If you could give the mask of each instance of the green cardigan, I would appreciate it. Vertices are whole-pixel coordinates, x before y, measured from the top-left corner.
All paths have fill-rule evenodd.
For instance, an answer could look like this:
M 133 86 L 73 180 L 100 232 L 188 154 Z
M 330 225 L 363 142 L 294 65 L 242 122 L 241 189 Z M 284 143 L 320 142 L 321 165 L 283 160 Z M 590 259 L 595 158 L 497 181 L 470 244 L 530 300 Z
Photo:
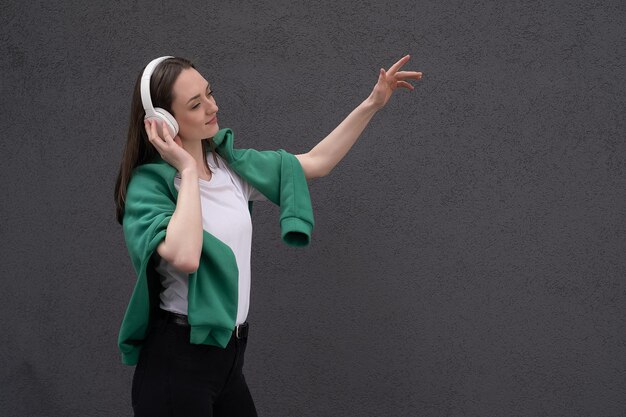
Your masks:
M 142 343 L 146 336 L 151 322 L 159 307 L 160 282 L 154 268 L 153 256 L 159 243 L 164 239 L 169 221 L 175 209 L 178 193 L 173 183 L 177 170 L 158 156 L 155 161 L 136 168 L 128 184 L 123 221 L 123 229 L 126 243 L 137 277 L 136 283 L 120 328 L 118 342 L 123 364 L 132 365 L 137 363 Z M 301 166 L 295 156 L 283 150 L 273 151 L 263 151 L 233 148 L 233 132 L 229 129 L 221 129 L 213 138 L 217 153 L 225 159 L 231 168 L 274 203 L 280 206 L 280 223 L 282 238 L 287 244 L 294 246 L 304 246 L 309 243 L 314 221 L 307 183 Z M 236 321 L 238 294 L 238 270 L 234 254 L 228 246 L 204 230 L 201 255 L 198 270 L 189 275 L 188 306 L 188 319 L 191 326 L 190 342 L 196 344 L 207 344 L 225 347 L 230 339 Z

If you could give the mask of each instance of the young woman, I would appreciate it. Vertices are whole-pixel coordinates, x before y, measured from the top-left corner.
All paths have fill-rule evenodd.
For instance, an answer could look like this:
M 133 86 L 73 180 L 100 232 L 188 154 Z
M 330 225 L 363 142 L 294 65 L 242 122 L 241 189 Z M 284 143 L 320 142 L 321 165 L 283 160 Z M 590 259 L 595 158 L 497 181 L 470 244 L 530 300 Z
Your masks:
M 295 155 L 282 151 L 262 151 L 235 148 L 233 131 L 218 128 L 218 107 L 209 83 L 187 59 L 164 56 L 153 60 L 138 77 L 134 90 L 127 141 L 115 189 L 117 219 L 123 225 L 125 240 L 138 278 L 122 323 L 118 341 L 124 364 L 136 365 L 132 387 L 132 403 L 136 416 L 256 416 L 256 410 L 242 372 L 248 329 L 247 318 L 250 286 L 251 201 L 268 200 L 280 205 L 280 225 L 283 239 L 288 245 L 307 245 L 314 222 L 306 180 L 326 176 L 346 154 L 376 112 L 384 106 L 398 87 L 414 90 L 408 79 L 421 79 L 422 73 L 399 70 L 409 59 L 408 54 L 386 70 L 381 69 L 371 94 L 326 137 L 307 153 Z

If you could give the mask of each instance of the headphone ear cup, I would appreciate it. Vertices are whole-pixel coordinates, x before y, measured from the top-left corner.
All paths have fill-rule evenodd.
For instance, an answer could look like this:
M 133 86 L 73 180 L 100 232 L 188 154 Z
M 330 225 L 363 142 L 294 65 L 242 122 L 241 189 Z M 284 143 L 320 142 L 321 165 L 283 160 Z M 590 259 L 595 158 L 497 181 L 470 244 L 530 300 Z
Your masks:
M 155 112 L 161 121 L 165 121 L 170 131 L 170 135 L 174 138 L 177 134 L 179 130 L 178 124 L 174 117 L 167 111 L 161 108 L 154 108 Z M 162 133 L 159 129 L 159 134 L 163 134 Z
M 144 117 L 144 120 L 156 122 L 156 127 L 157 133 L 160 138 L 164 139 L 162 127 L 162 123 L 165 122 L 169 132 L 172 137 L 175 136 L 173 127 L 171 125 L 170 121 L 161 115 L 156 113 L 152 115 Z

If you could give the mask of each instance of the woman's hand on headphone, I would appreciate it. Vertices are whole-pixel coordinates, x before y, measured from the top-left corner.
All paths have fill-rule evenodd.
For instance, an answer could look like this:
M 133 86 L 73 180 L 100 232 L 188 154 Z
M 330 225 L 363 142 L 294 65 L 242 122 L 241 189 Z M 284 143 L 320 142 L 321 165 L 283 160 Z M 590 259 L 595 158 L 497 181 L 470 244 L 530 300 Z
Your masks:
M 162 125 L 163 138 L 160 137 L 157 130 L 157 121 L 151 120 L 145 120 L 144 124 L 149 140 L 164 160 L 181 172 L 186 168 L 196 168 L 196 163 L 194 159 L 182 146 L 182 142 L 179 136 L 172 138 L 165 122 Z

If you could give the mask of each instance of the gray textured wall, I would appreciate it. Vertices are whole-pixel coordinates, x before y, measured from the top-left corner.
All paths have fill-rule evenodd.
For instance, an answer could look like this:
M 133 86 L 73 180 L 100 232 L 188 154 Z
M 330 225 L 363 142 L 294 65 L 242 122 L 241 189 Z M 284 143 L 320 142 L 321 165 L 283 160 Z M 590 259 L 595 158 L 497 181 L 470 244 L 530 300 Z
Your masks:
M 191 58 L 215 88 L 222 127 L 233 127 L 239 146 L 305 152 L 329 132 L 372 90 L 379 67 L 387 67 L 405 53 L 413 54 L 407 67 L 425 72 L 414 93 L 400 91 L 373 120 L 353 150 L 329 176 L 310 183 L 317 224 L 309 249 L 288 248 L 279 240 L 278 209 L 268 204 L 256 204 L 250 341 L 245 370 L 261 416 L 626 416 L 626 170 L 625 119 L 626 7 L 623 1 L 537 2 L 357 1 L 345 2 L 186 2 L 110 1 L 86 6 L 83 2 L 4 1 L 0 9 L 1 59 L 2 251 L 0 410 L 2 416 L 129 416 L 132 367 L 122 366 L 116 347 L 117 332 L 135 279 L 120 228 L 114 220 L 113 187 L 125 139 L 133 80 L 144 65 L 157 55 L 172 54 Z

